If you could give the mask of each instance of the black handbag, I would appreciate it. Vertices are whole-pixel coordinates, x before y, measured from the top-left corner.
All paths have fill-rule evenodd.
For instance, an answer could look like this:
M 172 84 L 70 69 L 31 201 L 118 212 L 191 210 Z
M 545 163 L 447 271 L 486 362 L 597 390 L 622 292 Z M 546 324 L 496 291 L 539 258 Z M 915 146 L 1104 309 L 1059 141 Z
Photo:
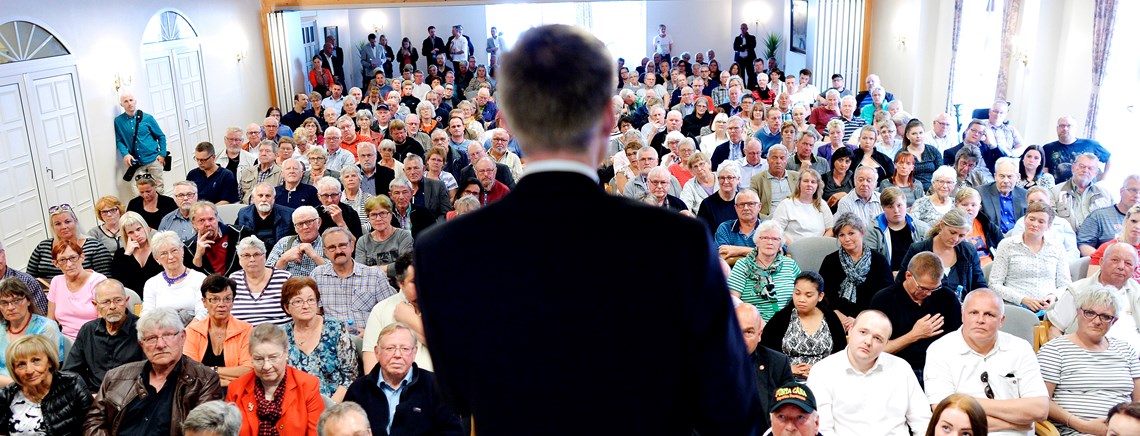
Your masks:
M 142 111 L 136 109 L 134 135 L 128 153 L 133 157 L 136 153 L 136 147 L 137 143 L 138 129 L 142 116 Z M 139 168 L 142 166 L 137 157 L 136 157 L 133 163 L 128 167 L 123 176 L 124 181 L 130 182 Z

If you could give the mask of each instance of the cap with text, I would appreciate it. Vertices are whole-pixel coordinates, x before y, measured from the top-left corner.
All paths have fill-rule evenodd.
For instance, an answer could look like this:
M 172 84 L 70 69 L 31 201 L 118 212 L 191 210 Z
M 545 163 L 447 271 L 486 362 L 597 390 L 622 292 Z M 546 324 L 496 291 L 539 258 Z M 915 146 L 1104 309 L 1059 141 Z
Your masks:
M 816 403 L 814 395 L 806 385 L 798 383 L 788 383 L 775 390 L 774 402 L 770 408 L 770 412 L 774 412 L 784 405 L 791 404 L 800 408 L 806 412 L 811 413 L 816 410 Z

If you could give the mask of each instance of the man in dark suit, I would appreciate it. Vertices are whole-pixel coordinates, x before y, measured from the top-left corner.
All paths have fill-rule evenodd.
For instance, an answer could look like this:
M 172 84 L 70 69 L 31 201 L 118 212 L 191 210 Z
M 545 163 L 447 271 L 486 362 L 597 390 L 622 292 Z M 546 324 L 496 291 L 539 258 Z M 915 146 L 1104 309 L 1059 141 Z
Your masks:
M 344 86 L 346 77 L 343 69 L 344 59 L 343 49 L 337 45 L 333 36 L 328 35 L 324 47 L 318 54 L 324 65 L 328 65 L 332 71 L 336 82 Z
M 790 359 L 784 354 L 778 351 L 770 349 L 760 344 L 760 338 L 764 329 L 765 323 L 759 311 L 754 305 L 747 303 L 742 303 L 736 306 L 735 311 L 742 334 L 754 370 L 762 410 L 769 410 L 777 389 L 789 383 L 794 383 L 795 379 L 790 364 Z M 758 431 L 767 430 L 771 425 L 768 415 L 763 415 Z
M 754 62 L 756 58 L 755 50 L 757 43 L 755 36 L 748 33 L 748 27 L 745 22 L 740 25 L 741 34 L 736 36 L 734 40 L 733 47 L 735 53 L 734 58 L 736 63 L 740 66 L 741 70 L 744 75 L 743 79 L 747 87 L 751 88 L 756 86 L 756 80 L 754 68 Z
M 983 186 L 978 189 L 981 199 L 982 210 L 990 220 L 991 223 L 998 225 L 1002 234 L 1008 233 L 1015 225 L 1018 218 L 1025 215 L 1027 206 L 1027 190 L 1016 186 L 1019 176 L 1019 161 L 1015 158 L 1003 157 L 998 159 L 995 165 L 995 182 Z
M 427 29 L 428 33 L 428 37 L 424 39 L 422 45 L 420 53 L 426 58 L 429 65 L 435 63 L 438 56 L 442 54 L 446 54 L 446 46 L 443 39 L 437 36 L 435 26 L 429 26 Z M 439 73 L 441 77 L 445 71 L 441 71 Z
M 507 122 L 529 159 L 528 173 L 505 198 L 418 236 L 415 263 L 419 302 L 442 394 L 458 413 L 474 415 L 480 434 L 573 434 L 596 433 L 600 427 L 610 434 L 753 435 L 761 414 L 756 385 L 712 241 L 702 223 L 678 214 L 607 194 L 599 186 L 595 171 L 616 119 L 610 100 L 614 73 L 604 44 L 583 30 L 562 24 L 529 29 L 503 58 L 497 95 Z M 636 222 L 647 235 L 669 231 L 670 239 L 648 238 L 639 250 L 654 256 L 634 256 L 622 263 L 598 262 L 597 241 L 628 238 L 628 231 L 614 222 Z M 504 233 L 518 240 L 541 240 L 541 245 L 524 251 L 502 247 Z M 457 260 L 489 259 L 511 265 L 510 278 L 487 273 L 486 262 Z M 682 267 L 662 273 L 632 274 L 628 271 L 658 271 L 663 256 Z M 538 99 L 576 102 L 571 106 L 527 104 Z M 554 73 L 565 80 L 546 80 Z M 637 290 L 652 290 L 651 296 Z
M 424 177 L 424 166 L 423 159 L 413 154 L 404 159 L 404 176 L 413 186 L 414 196 L 412 202 L 417 206 L 425 208 L 433 214 L 434 218 L 441 221 L 445 220 L 446 213 L 453 210 L 449 194 L 442 181 Z
M 291 217 L 293 209 L 288 207 L 276 204 L 275 191 L 274 187 L 264 182 L 254 187 L 250 205 L 246 206 L 239 210 L 235 223 L 235 227 L 244 229 L 263 242 L 266 247 L 266 252 L 270 252 L 277 241 L 287 236 L 295 234 Z

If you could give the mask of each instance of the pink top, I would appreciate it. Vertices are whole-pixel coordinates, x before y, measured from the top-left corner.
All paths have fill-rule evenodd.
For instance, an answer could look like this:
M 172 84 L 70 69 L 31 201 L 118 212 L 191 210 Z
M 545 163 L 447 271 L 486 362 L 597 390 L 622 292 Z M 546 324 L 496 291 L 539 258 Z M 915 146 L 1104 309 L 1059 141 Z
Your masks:
M 85 323 L 95 319 L 99 316 L 94 303 L 94 289 L 96 285 L 106 280 L 107 277 L 97 272 L 91 272 L 87 280 L 78 291 L 72 292 L 66 287 L 66 277 L 62 274 L 54 277 L 51 281 L 47 298 L 55 307 L 55 318 L 61 326 L 61 333 L 65 336 L 74 340 L 80 328 Z

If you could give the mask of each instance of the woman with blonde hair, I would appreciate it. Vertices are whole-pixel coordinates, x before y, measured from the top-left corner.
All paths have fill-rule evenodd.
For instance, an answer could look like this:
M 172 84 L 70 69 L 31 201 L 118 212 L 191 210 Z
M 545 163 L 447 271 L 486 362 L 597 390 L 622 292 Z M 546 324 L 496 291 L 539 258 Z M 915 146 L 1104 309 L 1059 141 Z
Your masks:
M 902 260 L 901 265 L 906 266 L 916 254 L 926 251 L 931 251 L 941 259 L 944 268 L 942 287 L 955 292 L 961 301 L 965 294 L 976 289 L 988 287 L 975 247 L 970 244 L 962 243 L 973 225 L 973 221 L 966 212 L 958 208 L 953 208 L 945 214 L 931 230 L 928 239 L 913 243 Z M 900 283 L 907 278 L 907 274 L 897 274 L 895 282 Z
M 45 337 L 37 335 L 26 335 L 12 342 L 5 351 L 6 369 L 13 377 L 13 383 L 0 390 L 0 433 L 13 435 L 22 434 L 72 435 L 81 434 L 87 410 L 93 401 L 80 377 L 73 373 L 61 371 L 57 347 Z
M 779 224 L 784 230 L 784 236 L 787 244 L 791 244 L 800 239 L 808 237 L 832 236 L 833 232 L 831 228 L 834 223 L 834 218 L 830 209 L 822 199 L 822 177 L 817 171 L 811 168 L 803 168 L 800 172 L 800 178 L 791 196 L 781 201 L 770 218 Z
M 143 217 L 135 212 L 126 212 L 119 221 L 122 241 L 119 248 L 115 251 L 112 264 L 112 274 L 122 282 L 125 288 L 138 292 L 142 290 L 146 280 L 157 275 L 162 272 L 162 266 L 158 263 L 150 242 L 150 236 L 153 230 L 148 227 Z

